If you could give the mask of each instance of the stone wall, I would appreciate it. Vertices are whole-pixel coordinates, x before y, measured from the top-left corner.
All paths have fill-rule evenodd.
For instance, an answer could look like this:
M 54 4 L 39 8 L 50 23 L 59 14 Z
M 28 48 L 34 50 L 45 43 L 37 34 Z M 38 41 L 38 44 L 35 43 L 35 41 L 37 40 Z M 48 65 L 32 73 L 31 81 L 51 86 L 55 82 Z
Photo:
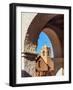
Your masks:
M 24 59 L 24 69 L 29 75 L 34 76 L 35 76 L 35 61 L 31 61 L 25 58 Z

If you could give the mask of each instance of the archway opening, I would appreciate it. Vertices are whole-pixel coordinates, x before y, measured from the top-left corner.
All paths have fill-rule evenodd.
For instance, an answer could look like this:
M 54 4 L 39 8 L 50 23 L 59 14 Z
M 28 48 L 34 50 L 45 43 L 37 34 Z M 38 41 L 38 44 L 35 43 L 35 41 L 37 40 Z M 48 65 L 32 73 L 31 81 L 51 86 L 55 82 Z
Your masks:
M 63 54 L 64 47 L 63 49 L 64 43 L 63 44 L 64 39 L 63 41 L 64 38 L 63 33 L 64 35 L 63 23 L 62 23 L 64 19 L 62 18 L 60 18 L 60 16 L 65 17 L 62 15 L 56 15 L 50 14 L 52 15 L 46 14 L 36 14 L 38 15 L 34 18 L 27 31 L 27 32 L 24 42 L 25 40 L 24 44 L 25 48 L 24 46 L 24 56 L 25 54 L 24 59 L 27 66 L 25 66 L 26 68 L 24 69 L 28 72 L 29 72 L 30 75 L 35 76 L 32 72 L 32 71 L 35 72 L 35 64 L 36 58 L 38 58 L 36 54 L 37 53 L 40 53 L 42 46 L 44 45 L 46 44 L 47 47 L 49 47 L 47 48 L 52 47 L 53 57 L 55 58 L 51 58 L 54 63 L 54 74 L 52 75 L 56 75 L 56 74 L 58 71 L 63 65 L 64 68 L 64 56 L 63 58 L 64 54 L 63 56 L 64 52 Z M 42 32 L 44 33 L 49 40 L 48 40 L 45 38 L 44 37 L 45 42 L 42 40 L 44 39 L 40 40 L 40 41 L 39 40 Z M 41 45 L 38 44 L 40 43 L 38 42 L 42 43 L 40 42 L 41 41 L 44 43 Z M 48 60 L 44 58 L 45 62 L 47 63 Z M 50 42 L 51 46 L 47 44 L 48 42 Z M 51 63 L 49 64 L 50 68 L 52 66 Z M 45 67 L 44 69 L 43 66 L 44 66 L 46 65 L 42 65 L 42 67 L 44 71 Z M 52 67 L 50 70 L 51 72 L 53 69 Z M 46 52 L 43 52 L 43 57 L 45 53 Z M 40 48 L 39 50 L 39 45 L 40 47 L 41 46 Z M 56 17 L 58 16 L 59 18 Z M 31 65 L 31 69 L 30 67 Z M 29 71 L 30 69 L 30 73 Z M 36 50 L 36 53 L 35 52 Z M 46 41 L 47 40 L 47 42 Z
M 51 52 L 51 58 L 54 58 L 53 47 L 50 39 L 48 35 L 47 37 L 47 34 L 43 32 L 42 31 L 39 35 L 39 37 L 37 43 L 38 43 L 36 49 L 36 53 L 39 54 L 40 54 L 43 47 L 46 46 L 48 48 L 50 48 Z

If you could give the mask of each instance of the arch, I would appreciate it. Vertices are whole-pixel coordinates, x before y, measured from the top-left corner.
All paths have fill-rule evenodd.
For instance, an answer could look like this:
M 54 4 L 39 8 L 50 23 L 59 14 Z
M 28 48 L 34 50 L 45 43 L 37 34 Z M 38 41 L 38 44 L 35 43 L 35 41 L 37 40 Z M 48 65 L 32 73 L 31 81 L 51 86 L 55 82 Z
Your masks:
M 32 40 L 33 37 L 36 43 L 40 33 L 45 26 L 48 22 L 49 21 L 55 17 L 57 15 L 55 14 L 45 14 L 41 13 L 43 14 L 39 13 L 38 13 L 32 21 L 27 31 L 27 33 L 26 37 L 29 41 L 33 41 Z M 30 35 L 31 35 L 31 36 L 30 37 Z
M 46 33 L 42 31 L 39 36 L 38 40 L 37 44 L 38 43 L 37 47 L 36 48 L 36 52 L 39 54 L 40 53 L 43 46 L 46 45 L 48 48 L 48 57 L 50 55 L 52 59 L 54 56 L 53 51 L 53 47 L 50 39 Z M 49 52 L 49 50 L 50 50 L 50 51 Z
M 54 32 L 54 30 L 48 27 L 49 28 L 44 28 L 42 31 L 47 34 L 48 38 L 49 37 L 53 47 L 54 57 L 54 58 L 58 58 L 62 57 L 62 50 L 60 41 L 57 34 Z
M 62 27 L 63 27 L 63 23 L 64 15 L 60 14 L 39 14 L 41 13 L 37 14 L 33 20 L 32 21 L 27 31 L 26 37 L 25 40 L 26 38 L 28 42 L 32 42 L 32 43 L 37 45 L 37 42 L 39 35 L 42 31 L 48 34 L 51 33 L 50 37 L 52 41 L 54 47 L 54 51 L 55 57 L 63 57 L 64 55 L 63 51 L 64 45 L 63 41 L 64 42 L 63 38 L 64 36 L 63 37 L 64 32 L 63 28 L 59 28 Z M 47 27 L 50 29 L 42 29 L 46 27 Z M 58 23 L 60 24 L 58 26 L 61 26 L 59 27 L 57 27 L 57 24 Z M 54 35 L 54 39 L 52 33 L 56 33 Z M 54 25 L 54 23 L 56 20 L 56 25 Z

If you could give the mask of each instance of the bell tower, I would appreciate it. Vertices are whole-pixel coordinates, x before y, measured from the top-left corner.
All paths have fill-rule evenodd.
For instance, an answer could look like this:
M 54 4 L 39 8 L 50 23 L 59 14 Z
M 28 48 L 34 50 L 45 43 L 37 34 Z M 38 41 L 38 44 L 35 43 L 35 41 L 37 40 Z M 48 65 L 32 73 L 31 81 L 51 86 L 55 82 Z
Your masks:
M 48 58 L 52 57 L 51 56 L 51 52 L 50 48 L 49 48 L 45 45 L 44 45 L 41 51 L 41 56 L 47 65 L 48 63 Z

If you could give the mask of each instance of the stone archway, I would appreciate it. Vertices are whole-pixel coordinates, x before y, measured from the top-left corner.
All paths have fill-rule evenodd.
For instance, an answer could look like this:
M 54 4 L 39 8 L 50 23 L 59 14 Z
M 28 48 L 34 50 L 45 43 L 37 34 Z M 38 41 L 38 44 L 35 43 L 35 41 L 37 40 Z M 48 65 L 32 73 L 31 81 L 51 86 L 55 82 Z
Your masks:
M 45 28 L 44 27 L 43 32 L 45 32 L 50 39 L 53 47 L 54 57 L 55 58 L 62 58 L 62 52 L 61 43 L 57 35 L 54 31 L 54 30 L 48 27 L 49 28 Z
M 56 35 L 55 34 L 56 38 L 55 36 L 55 40 L 51 34 L 51 38 L 53 39 L 55 47 L 54 50 L 56 48 L 57 49 L 58 47 L 58 50 L 55 50 L 55 57 L 64 57 L 64 15 L 60 14 L 61 15 L 57 14 L 39 14 L 41 13 L 37 14 L 33 20 L 32 21 L 27 31 L 26 38 L 24 38 L 28 41 L 24 43 L 26 43 L 25 46 L 29 44 L 30 43 L 32 43 L 32 45 L 37 45 L 37 41 L 39 37 L 39 34 L 43 31 L 47 34 L 55 32 Z M 46 29 L 45 31 L 44 28 L 50 28 L 50 30 Z M 57 43 L 56 41 L 57 39 Z M 36 49 L 36 46 L 35 47 Z
M 41 13 L 37 14 L 31 23 L 27 31 L 26 37 L 25 40 L 27 42 L 24 42 L 25 45 L 23 46 L 28 46 L 29 43 L 31 48 L 31 46 L 34 46 L 35 49 L 37 45 L 37 42 L 39 35 L 42 31 L 46 33 L 50 38 L 53 46 L 54 52 L 54 56 L 53 60 L 54 58 L 55 67 L 55 71 L 54 75 L 56 75 L 57 71 L 62 67 L 64 67 L 64 58 L 63 60 L 64 54 L 64 15 L 60 14 L 39 14 Z M 30 61 L 34 61 L 36 56 L 34 52 L 32 55 L 29 55 L 29 59 L 26 53 L 26 57 L 29 61 L 30 58 Z

